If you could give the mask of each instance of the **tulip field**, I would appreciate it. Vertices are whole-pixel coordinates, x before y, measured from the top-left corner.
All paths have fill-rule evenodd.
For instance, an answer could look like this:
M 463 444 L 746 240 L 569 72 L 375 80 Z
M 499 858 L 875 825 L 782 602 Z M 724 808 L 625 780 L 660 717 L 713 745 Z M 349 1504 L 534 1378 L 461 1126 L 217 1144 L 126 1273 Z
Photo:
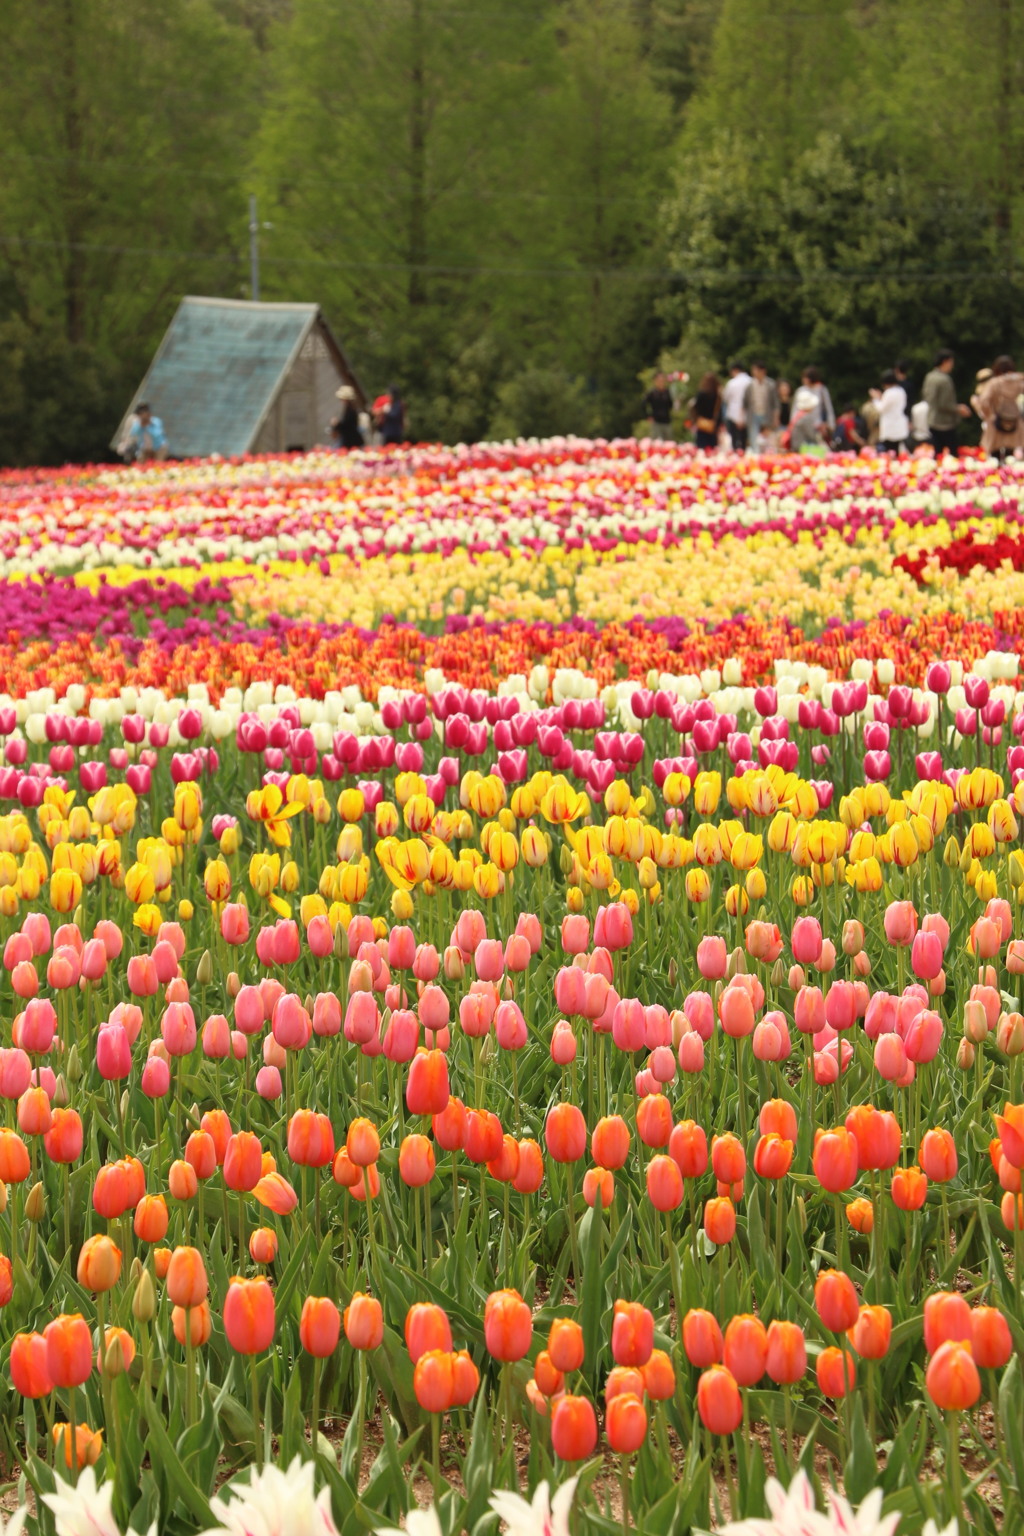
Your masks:
M 0 474 L 0 1443 L 8 1527 L 49 1533 L 246 1532 L 267 1536 L 647 1533 L 1024 1532 L 1024 681 L 1024 465 L 983 460 L 698 456 L 674 443 L 564 441 Z

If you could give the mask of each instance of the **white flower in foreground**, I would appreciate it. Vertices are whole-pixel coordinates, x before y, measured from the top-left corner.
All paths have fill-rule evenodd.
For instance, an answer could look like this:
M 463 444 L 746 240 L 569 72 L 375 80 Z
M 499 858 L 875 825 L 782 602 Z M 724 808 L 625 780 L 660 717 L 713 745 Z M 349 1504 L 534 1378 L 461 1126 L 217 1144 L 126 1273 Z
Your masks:
M 43 1501 L 54 1515 L 57 1536 L 122 1536 L 112 1513 L 113 1482 L 97 1483 L 94 1467 L 89 1466 L 79 1471 L 77 1487 L 55 1474 L 55 1492 L 42 1495 Z M 5 1536 L 19 1536 L 26 1512 L 20 1509 L 6 1525 Z M 156 1528 L 155 1522 L 150 1528 L 149 1536 L 155 1536 Z
M 769 1518 L 757 1518 L 728 1523 L 722 1527 L 721 1536 L 834 1536 L 838 1532 L 845 1536 L 892 1536 L 899 1522 L 899 1514 L 881 1515 L 883 1496 L 879 1488 L 867 1495 L 856 1512 L 845 1498 L 835 1493 L 830 1493 L 830 1510 L 827 1516 L 816 1511 L 813 1486 L 802 1468 L 792 1480 L 787 1491 L 774 1477 L 769 1479 L 766 1486 L 766 1499 L 771 1513 Z M 957 1536 L 955 1529 L 941 1533 L 931 1532 L 925 1536 Z
M 220 1524 L 205 1532 L 202 1536 L 338 1536 L 331 1511 L 329 1490 L 325 1488 L 319 1496 L 314 1495 L 314 1464 L 296 1457 L 286 1470 L 270 1465 L 261 1472 L 251 1468 L 249 1485 L 234 1486 L 227 1490 L 229 1497 L 211 1499 L 211 1513 Z
M 933 1519 L 929 1519 L 924 1526 L 922 1536 L 958 1536 L 959 1530 L 958 1520 L 954 1517 L 940 1532 Z
M 377 1536 L 442 1536 L 440 1522 L 433 1505 L 422 1509 L 414 1509 L 407 1515 L 404 1531 L 396 1528 L 377 1528 Z
M 530 1503 L 518 1494 L 505 1491 L 495 1492 L 490 1499 L 490 1507 L 507 1526 L 508 1536 L 568 1536 L 570 1511 L 578 1480 L 575 1476 L 561 1485 L 549 1502 L 549 1486 L 545 1480 L 539 1484 Z
M 830 1515 L 833 1528 L 847 1536 L 891 1536 L 898 1526 L 900 1517 L 899 1512 L 882 1517 L 883 1494 L 881 1489 L 875 1487 L 864 1499 L 855 1513 L 847 1500 L 837 1493 L 831 1495 Z

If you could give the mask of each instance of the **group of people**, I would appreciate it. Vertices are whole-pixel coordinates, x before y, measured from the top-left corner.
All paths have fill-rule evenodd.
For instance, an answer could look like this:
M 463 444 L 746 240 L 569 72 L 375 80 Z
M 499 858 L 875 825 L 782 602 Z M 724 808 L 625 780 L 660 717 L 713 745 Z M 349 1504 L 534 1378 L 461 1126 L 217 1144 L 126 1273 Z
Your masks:
M 694 397 L 684 407 L 665 373 L 657 374 L 644 402 L 652 438 L 671 439 L 674 416 L 683 413 L 698 448 L 709 452 L 730 446 L 736 451 L 771 452 L 858 451 L 866 446 L 897 454 L 927 447 L 936 453 L 955 450 L 960 424 L 974 415 L 981 419 L 981 447 L 1000 459 L 1024 449 L 1024 378 L 1008 355 L 998 357 L 992 367 L 979 370 L 969 404 L 958 401 L 953 376 L 956 355 L 948 349 L 941 349 L 916 396 L 906 363 L 898 362 L 884 373 L 860 406 L 851 401 L 837 413 L 819 369 L 807 366 L 795 391 L 787 380 L 771 378 L 764 362 L 732 363 L 724 385 L 713 371 L 705 374 Z
M 330 422 L 331 443 L 336 447 L 346 449 L 374 446 L 398 445 L 406 440 L 406 416 L 404 403 L 398 390 L 394 385 L 374 400 L 368 412 L 359 412 L 355 388 L 346 384 L 335 392 L 340 404 L 339 414 Z

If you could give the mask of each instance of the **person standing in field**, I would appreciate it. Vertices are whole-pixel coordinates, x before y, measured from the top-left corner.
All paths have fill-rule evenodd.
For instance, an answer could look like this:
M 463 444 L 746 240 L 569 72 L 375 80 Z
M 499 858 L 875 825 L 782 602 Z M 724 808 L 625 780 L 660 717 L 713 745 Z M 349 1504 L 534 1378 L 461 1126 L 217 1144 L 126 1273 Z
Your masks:
M 1024 421 L 1019 400 L 1024 392 L 1024 375 L 1017 371 L 1012 358 L 1006 354 L 997 358 L 993 366 L 992 377 L 980 388 L 978 396 L 980 414 L 984 424 L 982 433 L 981 446 L 1001 462 L 1009 455 L 1019 453 L 1024 447 Z
M 693 421 L 696 445 L 699 451 L 713 452 L 717 446 L 721 415 L 721 393 L 718 378 L 713 372 L 708 372 L 703 377 L 693 403 Z
M 905 450 L 910 425 L 907 413 L 907 394 L 903 385 L 899 382 L 895 370 L 889 369 L 881 376 L 882 392 L 879 402 L 879 445 L 883 451 L 899 453 Z
M 661 441 L 672 441 L 672 417 L 674 409 L 674 402 L 665 373 L 660 370 L 655 376 L 651 387 L 643 398 L 649 425 L 649 438 Z
M 746 449 L 748 440 L 745 400 L 747 389 L 752 380 L 744 365 L 738 362 L 730 364 L 730 377 L 722 391 L 722 409 L 725 423 L 734 451 L 741 452 Z
M 779 395 L 776 381 L 768 375 L 766 366 L 761 360 L 752 363 L 752 378 L 745 391 L 744 402 L 749 449 L 753 453 L 761 452 L 763 447 L 770 451 L 779 425 Z M 768 440 L 762 444 L 762 434 Z
M 960 420 L 970 416 L 970 407 L 958 403 L 952 376 L 955 360 L 954 352 L 943 348 L 937 355 L 935 364 L 923 381 L 922 396 L 928 407 L 927 419 L 930 438 L 936 454 L 954 451 L 957 430 Z

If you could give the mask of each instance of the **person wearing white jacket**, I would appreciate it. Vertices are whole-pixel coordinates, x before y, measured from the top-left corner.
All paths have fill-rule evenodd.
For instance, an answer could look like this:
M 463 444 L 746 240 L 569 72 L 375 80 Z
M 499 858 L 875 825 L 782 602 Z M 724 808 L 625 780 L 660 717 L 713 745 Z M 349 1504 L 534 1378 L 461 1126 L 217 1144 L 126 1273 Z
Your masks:
M 897 453 L 904 451 L 910 426 L 906 410 L 907 402 L 906 390 L 898 381 L 894 371 L 888 370 L 882 376 L 881 382 L 883 387 L 879 403 L 879 445 L 882 450 Z

